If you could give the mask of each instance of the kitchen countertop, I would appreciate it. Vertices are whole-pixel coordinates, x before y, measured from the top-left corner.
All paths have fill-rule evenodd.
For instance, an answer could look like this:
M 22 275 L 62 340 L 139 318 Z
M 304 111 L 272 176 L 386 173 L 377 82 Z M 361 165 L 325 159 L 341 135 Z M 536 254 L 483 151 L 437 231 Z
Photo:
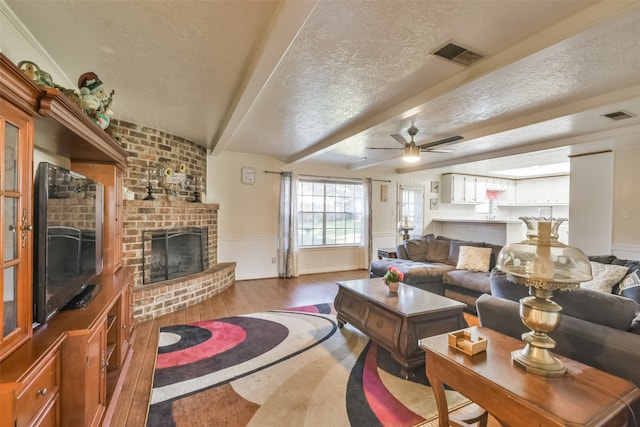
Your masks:
M 473 218 L 440 218 L 438 219 L 434 219 L 431 221 L 440 222 L 445 222 L 468 223 L 476 223 L 499 224 L 520 224 L 524 223 L 520 220 L 500 219 Z

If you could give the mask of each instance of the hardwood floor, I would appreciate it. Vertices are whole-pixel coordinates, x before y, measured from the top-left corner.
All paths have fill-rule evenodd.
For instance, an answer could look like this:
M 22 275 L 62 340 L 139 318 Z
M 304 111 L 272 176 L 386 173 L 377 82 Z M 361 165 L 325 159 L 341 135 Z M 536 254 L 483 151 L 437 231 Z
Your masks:
M 255 312 L 329 302 L 333 302 L 337 291 L 336 281 L 364 278 L 368 278 L 368 270 L 355 270 L 351 271 L 307 275 L 289 279 L 280 278 L 238 281 L 229 289 L 224 292 L 198 304 L 159 318 L 136 325 L 133 357 L 110 425 L 137 427 L 144 426 L 149 402 L 156 353 L 159 328 L 166 325 L 178 324 Z M 478 320 L 470 316 L 464 316 L 471 325 Z

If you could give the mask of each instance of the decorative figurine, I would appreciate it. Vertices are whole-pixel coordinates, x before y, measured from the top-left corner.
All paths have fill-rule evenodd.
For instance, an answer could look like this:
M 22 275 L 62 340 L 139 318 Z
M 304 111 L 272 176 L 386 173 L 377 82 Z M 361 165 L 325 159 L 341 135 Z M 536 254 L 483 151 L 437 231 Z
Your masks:
M 22 61 L 18 63 L 18 68 L 22 71 L 34 82 L 39 85 L 43 86 L 52 87 L 56 87 L 50 74 L 40 69 L 38 65 L 33 62 L 29 61 Z
M 96 74 L 92 72 L 83 73 L 79 78 L 78 85 L 80 92 L 81 103 L 84 110 L 102 129 L 106 129 L 110 123 L 110 117 L 114 115 L 112 110 L 114 90 L 109 93 L 103 88 L 103 84 Z

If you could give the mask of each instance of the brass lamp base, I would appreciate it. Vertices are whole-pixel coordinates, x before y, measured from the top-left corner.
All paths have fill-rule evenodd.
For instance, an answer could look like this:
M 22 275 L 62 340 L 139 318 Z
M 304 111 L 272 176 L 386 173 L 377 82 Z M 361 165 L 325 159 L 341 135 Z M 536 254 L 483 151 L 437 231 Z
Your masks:
M 567 370 L 563 363 L 558 359 L 552 355 L 550 349 L 555 348 L 555 341 L 544 333 L 543 336 L 536 336 L 535 331 L 523 334 L 522 339 L 527 343 L 523 349 L 512 351 L 512 361 L 518 366 L 533 374 L 549 377 L 556 377 L 564 375 Z
M 555 348 L 556 342 L 546 334 L 553 331 L 558 327 L 560 318 L 561 306 L 551 300 L 552 291 L 538 288 L 529 288 L 533 295 L 520 300 L 520 316 L 523 323 L 532 330 L 522 335 L 522 339 L 526 344 L 523 349 L 512 352 L 512 359 L 515 364 L 534 374 L 550 377 L 561 376 L 567 371 L 563 363 L 552 355 L 551 350 Z

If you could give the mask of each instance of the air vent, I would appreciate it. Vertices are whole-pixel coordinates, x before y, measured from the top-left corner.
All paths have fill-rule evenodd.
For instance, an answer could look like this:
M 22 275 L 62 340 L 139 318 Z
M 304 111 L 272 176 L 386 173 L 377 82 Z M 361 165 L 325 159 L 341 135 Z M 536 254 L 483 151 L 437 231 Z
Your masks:
M 616 111 L 618 112 L 607 113 L 609 114 L 604 114 L 604 116 L 616 121 L 631 118 L 636 116 L 626 111 Z
M 483 56 L 477 53 L 471 51 L 465 48 L 459 46 L 452 43 L 449 43 L 438 50 L 433 54 L 443 58 L 450 61 L 457 63 L 464 66 L 468 66 L 477 61 L 483 58 Z

